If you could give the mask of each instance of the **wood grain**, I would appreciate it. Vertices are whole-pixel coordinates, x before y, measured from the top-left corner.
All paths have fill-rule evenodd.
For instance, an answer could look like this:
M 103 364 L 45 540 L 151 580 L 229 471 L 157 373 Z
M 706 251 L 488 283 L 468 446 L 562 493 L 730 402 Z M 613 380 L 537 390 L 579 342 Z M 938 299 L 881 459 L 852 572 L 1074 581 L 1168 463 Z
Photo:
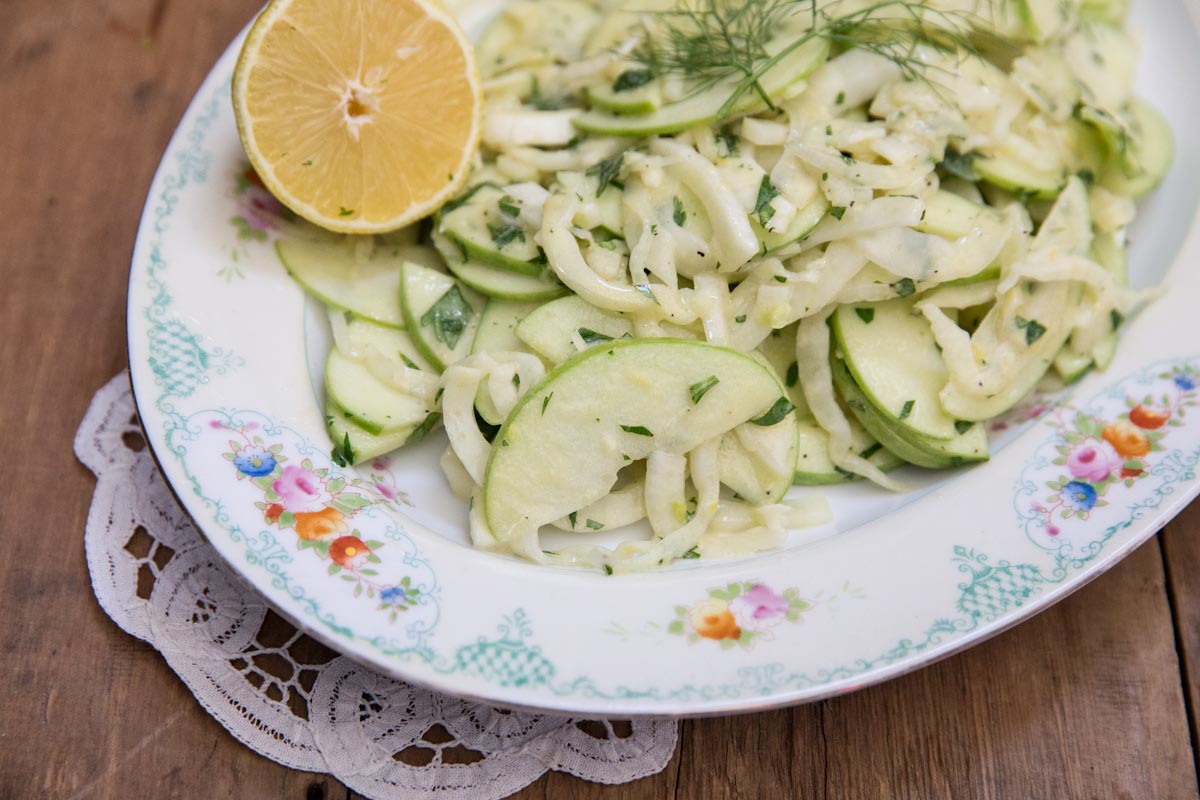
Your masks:
M 157 161 L 193 91 L 232 36 L 256 12 L 259 0 L 6 0 L 0 4 L 0 164 L 0 271 L 6 282 L 0 297 L 0 422 L 0 531 L 7 549 L 0 563 L 0 647 L 6 671 L 0 714 L 0 798 L 260 798 L 288 800 L 343 800 L 353 794 L 329 777 L 292 772 L 242 747 L 203 711 L 152 649 L 120 632 L 99 610 L 88 585 L 80 537 L 94 481 L 69 454 L 73 433 L 93 392 L 124 365 L 124 299 L 129 258 L 142 203 Z M 1066 602 L 994 641 L 914 675 L 836 701 L 758 715 L 686 722 L 675 758 L 662 773 L 631 784 L 606 788 L 561 775 L 548 775 L 516 795 L 524 800 L 561 797 L 642 799 L 750 797 L 1197 798 L 1186 703 L 1194 710 L 1200 693 L 1200 506 L 1195 506 L 1166 532 L 1162 549 L 1154 542 Z
M 1191 737 L 1194 749 L 1200 740 L 1200 645 L 1200 502 L 1196 502 L 1169 524 L 1161 535 L 1168 589 L 1182 670 L 1182 681 L 1188 706 Z M 1195 761 L 1200 767 L 1200 750 Z

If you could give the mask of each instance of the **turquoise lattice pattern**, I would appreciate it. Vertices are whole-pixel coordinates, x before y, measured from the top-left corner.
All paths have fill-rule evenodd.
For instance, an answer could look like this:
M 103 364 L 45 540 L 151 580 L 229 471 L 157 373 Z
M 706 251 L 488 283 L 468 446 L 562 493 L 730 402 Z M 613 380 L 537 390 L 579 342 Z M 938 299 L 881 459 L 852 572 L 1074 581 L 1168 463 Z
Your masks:
M 519 609 L 499 627 L 501 638 L 495 641 L 481 640 L 474 644 L 461 647 L 456 651 L 456 666 L 458 670 L 503 686 L 535 686 L 548 682 L 555 673 L 555 669 L 549 660 L 541 655 L 539 648 L 527 646 L 525 642 L 532 632 L 524 611 Z
M 958 610 L 979 621 L 991 621 L 1008 610 L 1021 607 L 1047 580 L 1038 567 L 1028 564 L 1012 564 L 1003 560 L 993 567 L 987 564 L 987 556 L 959 547 L 954 548 L 960 570 L 972 572 L 972 581 L 960 585 L 962 593 L 956 605 Z
M 211 370 L 221 374 L 244 363 L 242 359 L 217 347 L 205 349 L 198 338 L 178 319 L 171 307 L 175 301 L 166 283 L 167 262 L 164 256 L 164 241 L 169 222 L 185 189 L 207 182 L 213 155 L 207 144 L 207 137 L 228 97 L 229 86 L 227 81 L 212 96 L 186 136 L 188 144 L 176 153 L 176 170 L 163 176 L 158 201 L 151 212 L 153 224 L 146 278 L 153 300 L 143 311 L 148 322 L 149 354 L 148 363 L 163 391 L 156 404 L 166 414 L 172 410 L 167 398 L 187 398 L 204 382 Z
M 183 324 L 175 319 L 150 329 L 150 365 L 166 394 L 184 398 L 190 395 L 202 381 L 210 363 L 209 355 Z

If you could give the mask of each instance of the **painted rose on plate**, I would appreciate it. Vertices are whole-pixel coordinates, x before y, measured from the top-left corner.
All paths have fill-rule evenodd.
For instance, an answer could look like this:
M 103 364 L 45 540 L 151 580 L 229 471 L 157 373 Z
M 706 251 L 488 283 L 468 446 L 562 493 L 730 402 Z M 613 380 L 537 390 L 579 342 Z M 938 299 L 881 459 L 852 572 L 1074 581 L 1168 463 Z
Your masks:
M 741 582 L 709 590 L 708 596 L 691 606 L 677 606 L 675 610 L 676 618 L 667 625 L 668 633 L 684 636 L 691 642 L 698 642 L 703 639 L 719 642 L 723 650 L 736 646 L 747 648 L 760 638 L 771 638 L 771 630 L 784 622 L 797 623 L 802 621 L 802 613 L 812 608 L 813 603 L 800 597 L 797 589 L 789 588 L 780 593 L 764 584 L 756 582 Z

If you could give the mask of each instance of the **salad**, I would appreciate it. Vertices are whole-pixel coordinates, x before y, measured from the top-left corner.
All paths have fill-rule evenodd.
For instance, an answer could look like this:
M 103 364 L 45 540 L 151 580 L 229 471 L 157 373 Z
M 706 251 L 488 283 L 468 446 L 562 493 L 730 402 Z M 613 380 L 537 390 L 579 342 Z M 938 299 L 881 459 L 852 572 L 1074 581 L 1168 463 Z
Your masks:
M 1012 408 L 1046 379 L 1070 382 L 1111 362 L 1124 320 L 1151 297 L 1127 284 L 1125 239 L 1138 199 L 1161 181 L 1173 157 L 1172 135 L 1161 115 L 1131 90 L 1138 49 L 1122 0 L 878 0 L 513 0 L 494 18 L 474 48 L 483 86 L 482 143 L 463 187 L 425 222 L 374 237 L 308 231 L 278 242 L 278 255 L 294 278 L 328 306 L 335 344 L 326 364 L 327 421 L 339 464 L 356 464 L 420 441 L 440 426 L 449 440 L 441 464 L 452 489 L 469 505 L 473 544 L 541 562 L 637 573 L 686 559 L 769 550 L 782 544 L 787 530 L 828 520 L 818 486 L 863 479 L 901 492 L 900 466 L 947 469 L 988 459 L 986 422 Z M 548 552 L 539 541 L 543 525 L 581 533 L 619 528 L 646 520 L 652 534 L 610 549 L 584 543 Z

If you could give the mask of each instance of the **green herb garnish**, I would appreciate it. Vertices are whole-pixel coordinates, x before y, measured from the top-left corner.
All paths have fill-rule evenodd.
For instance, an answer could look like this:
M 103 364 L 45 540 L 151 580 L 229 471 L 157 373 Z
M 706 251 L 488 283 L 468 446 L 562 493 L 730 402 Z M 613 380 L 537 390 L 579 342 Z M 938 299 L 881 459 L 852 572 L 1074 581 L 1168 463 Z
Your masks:
M 752 213 L 758 220 L 761 225 L 765 226 L 774 216 L 775 210 L 770 203 L 782 193 L 771 183 L 769 175 L 764 175 L 759 188 L 755 207 Z
M 520 215 L 520 208 L 517 204 L 514 198 L 506 194 L 499 199 L 498 206 L 502 214 L 515 218 Z
M 596 196 L 601 197 L 610 184 L 612 184 L 622 171 L 624 164 L 624 154 L 623 151 L 588 168 L 585 173 L 588 177 L 597 177 L 598 185 Z
M 654 75 L 649 69 L 636 69 L 625 71 L 617 78 L 612 87 L 613 91 L 618 93 L 633 90 L 641 87 L 653 80 Z
M 438 412 L 429 413 L 419 426 L 415 428 L 406 441 L 406 445 L 414 445 L 424 440 L 428 434 L 442 420 L 442 414 Z
M 856 308 L 855 311 L 857 316 L 861 319 L 864 324 L 872 324 L 875 314 L 875 308 Z
M 796 408 L 786 397 L 780 397 L 764 415 L 756 419 L 750 420 L 750 423 L 756 425 L 764 427 L 769 427 L 778 423 Z
M 494 225 L 489 223 L 487 227 L 493 240 L 498 247 L 502 248 L 514 241 L 519 241 L 523 243 L 526 241 L 526 235 L 524 230 L 520 226 L 506 222 L 500 225 Z
M 604 524 L 590 518 L 586 520 L 586 527 L 593 530 L 599 530 L 604 528 Z M 611 575 L 611 568 L 608 569 Z
M 1026 344 L 1030 346 L 1037 342 L 1047 331 L 1046 327 L 1036 320 L 1027 320 L 1019 316 L 1015 318 L 1016 327 L 1025 331 Z
M 908 297 L 915 293 L 916 289 L 914 281 L 910 278 L 904 278 L 899 281 L 890 285 L 899 297 Z
M 343 440 L 340 444 L 336 444 L 331 452 L 331 457 L 334 463 L 340 467 L 352 467 L 357 460 L 357 454 L 350 440 L 349 434 L 346 433 Z
M 979 153 L 972 151 L 964 154 L 960 154 L 953 150 L 947 150 L 943 159 L 939 166 L 941 170 L 948 174 L 973 183 L 979 179 L 974 168 L 974 162 L 981 157 Z
M 905 402 L 897 418 L 899 420 L 906 420 L 911 414 L 915 405 L 915 400 L 911 399 Z
M 475 312 L 464 298 L 456 283 L 420 318 L 421 327 L 432 326 L 435 338 L 451 349 L 455 348 Z
M 591 344 L 608 341 L 612 341 L 614 337 L 586 328 L 579 328 L 578 333 L 585 343 Z
M 686 223 L 687 217 L 687 213 L 680 198 L 677 196 L 673 198 L 674 213 L 673 211 L 673 219 L 676 225 L 681 227 Z
M 653 437 L 654 435 L 649 429 L 644 426 L 629 426 L 621 424 L 620 426 L 623 431 L 632 434 L 647 437 Z
M 721 381 L 715 376 L 710 376 L 707 378 L 689 386 L 689 391 L 693 404 L 698 404 L 705 395 Z

